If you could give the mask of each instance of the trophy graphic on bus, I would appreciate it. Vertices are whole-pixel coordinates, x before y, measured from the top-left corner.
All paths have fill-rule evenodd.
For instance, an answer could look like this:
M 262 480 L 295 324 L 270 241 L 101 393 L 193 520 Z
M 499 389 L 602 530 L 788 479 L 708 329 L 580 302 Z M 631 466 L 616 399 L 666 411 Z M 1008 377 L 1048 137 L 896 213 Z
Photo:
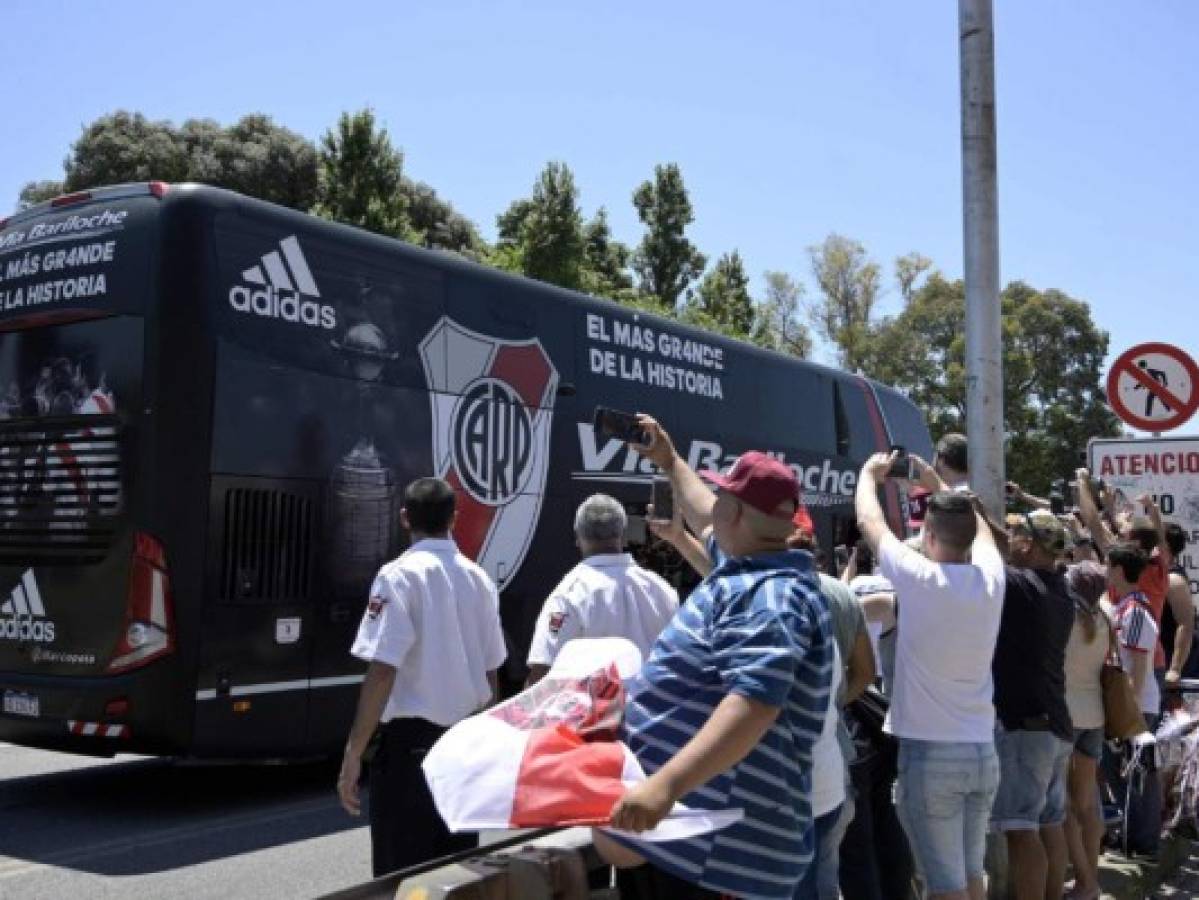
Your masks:
M 383 329 L 367 318 L 348 326 L 343 335 L 331 341 L 332 347 L 339 353 L 356 382 L 356 422 L 359 436 L 331 473 L 328 489 L 329 544 L 334 562 L 329 569 L 335 590 L 341 595 L 363 595 L 380 566 L 395 555 L 400 543 L 399 521 L 400 489 L 395 473 L 377 448 L 370 424 L 373 391 L 386 365 L 398 357 Z M 366 301 L 371 289 L 365 289 L 362 300 Z

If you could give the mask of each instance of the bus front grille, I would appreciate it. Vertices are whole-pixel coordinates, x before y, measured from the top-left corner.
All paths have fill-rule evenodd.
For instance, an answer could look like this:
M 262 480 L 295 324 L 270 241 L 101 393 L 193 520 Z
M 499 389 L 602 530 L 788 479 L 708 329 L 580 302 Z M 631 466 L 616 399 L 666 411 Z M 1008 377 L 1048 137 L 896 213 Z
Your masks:
M 121 425 L 115 415 L 90 415 L 0 422 L 0 564 L 90 563 L 103 559 L 114 537 L 122 507 L 121 468 Z

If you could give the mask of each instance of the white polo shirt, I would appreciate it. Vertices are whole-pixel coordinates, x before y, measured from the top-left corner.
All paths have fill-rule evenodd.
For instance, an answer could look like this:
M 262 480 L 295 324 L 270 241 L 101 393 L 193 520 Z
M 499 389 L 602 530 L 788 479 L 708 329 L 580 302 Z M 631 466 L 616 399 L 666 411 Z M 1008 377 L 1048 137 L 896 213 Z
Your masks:
M 383 566 L 372 585 L 368 605 L 351 652 L 357 658 L 385 663 L 398 671 L 381 720 L 385 722 L 399 717 L 419 717 L 447 727 L 481 708 L 492 696 L 486 675 L 500 666 L 506 656 L 496 587 L 482 568 L 461 554 L 450 539 L 422 539 L 396 559 Z
M 677 611 L 679 602 L 676 590 L 660 576 L 637 565 L 629 553 L 593 555 L 582 561 L 562 579 L 546 601 L 537 622 L 528 657 L 529 665 L 551 665 L 564 644 L 575 638 L 622 637 L 634 643 L 646 659 L 658 636 Z

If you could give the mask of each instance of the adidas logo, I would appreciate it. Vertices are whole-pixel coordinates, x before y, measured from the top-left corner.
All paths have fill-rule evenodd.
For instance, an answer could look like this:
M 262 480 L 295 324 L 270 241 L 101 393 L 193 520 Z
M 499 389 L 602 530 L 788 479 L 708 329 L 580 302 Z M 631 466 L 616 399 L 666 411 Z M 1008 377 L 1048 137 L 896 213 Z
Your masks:
M 28 569 L 22 576 L 21 580 L 12 591 L 8 600 L 0 605 L 0 639 L 52 643 L 55 639 L 55 624 L 46 619 L 46 614 L 32 569 Z
M 332 329 L 336 328 L 336 311 L 333 306 L 319 303 L 320 293 L 295 235 L 280 240 L 278 251 L 273 250 L 262 257 L 261 263 L 243 271 L 242 280 L 258 287 L 235 286 L 230 289 L 229 302 L 236 311 L 313 327 Z

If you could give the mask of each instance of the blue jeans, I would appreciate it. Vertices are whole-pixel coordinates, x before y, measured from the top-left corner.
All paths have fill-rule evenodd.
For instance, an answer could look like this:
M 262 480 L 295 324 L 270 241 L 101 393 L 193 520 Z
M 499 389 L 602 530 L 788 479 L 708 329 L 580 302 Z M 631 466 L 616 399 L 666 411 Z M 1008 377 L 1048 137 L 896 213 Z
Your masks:
M 896 802 L 897 812 L 909 840 L 917 868 L 929 893 L 966 890 L 969 879 L 984 877 L 986 836 L 991 809 L 999 784 L 999 762 L 993 743 L 938 742 L 900 739 Z
M 995 746 L 1000 762 L 1001 779 L 991 813 L 991 822 L 994 829 L 1001 832 L 1016 831 L 1037 831 L 1041 825 L 1059 825 L 1065 820 L 1067 800 L 1067 781 L 1072 745 L 1049 731 L 1007 730 L 997 723 L 996 727 Z
M 808 867 L 793 896 L 795 900 L 836 900 L 840 897 L 839 876 L 840 845 L 854 815 L 854 799 L 848 798 L 843 804 L 815 820 L 815 852 L 812 864 Z

